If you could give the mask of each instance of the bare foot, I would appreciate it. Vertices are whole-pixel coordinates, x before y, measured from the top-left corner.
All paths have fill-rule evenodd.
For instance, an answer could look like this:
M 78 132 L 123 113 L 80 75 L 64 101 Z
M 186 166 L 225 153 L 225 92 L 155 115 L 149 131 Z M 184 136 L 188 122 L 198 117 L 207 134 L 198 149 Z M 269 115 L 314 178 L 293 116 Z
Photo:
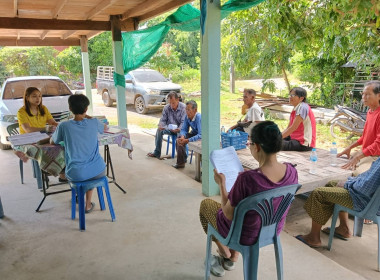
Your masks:
M 217 253 L 224 258 L 231 258 L 231 254 L 230 249 L 226 246 L 225 246 L 219 242 L 218 241 L 214 243 L 218 244 L 217 245 L 218 249 L 217 248 Z
M 352 237 L 352 234 L 348 227 L 344 226 L 340 226 L 342 225 L 339 226 L 335 228 L 335 232 L 346 238 L 348 238 Z
M 295 238 L 299 239 L 302 242 L 308 245 L 313 248 L 317 248 L 322 246 L 322 244 L 320 239 L 315 239 L 315 237 L 314 237 L 309 234 L 307 235 L 300 235 Z
M 230 249 L 231 255 L 230 260 L 233 262 L 237 262 L 240 254 L 239 252 L 232 249 Z

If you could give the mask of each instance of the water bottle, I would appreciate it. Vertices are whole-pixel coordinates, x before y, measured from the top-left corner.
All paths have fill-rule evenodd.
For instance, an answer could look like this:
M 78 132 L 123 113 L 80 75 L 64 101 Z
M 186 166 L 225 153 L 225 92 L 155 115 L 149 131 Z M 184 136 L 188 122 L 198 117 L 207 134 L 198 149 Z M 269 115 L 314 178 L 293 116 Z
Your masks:
M 311 163 L 309 173 L 314 174 L 318 173 L 317 172 L 317 162 L 318 158 L 317 153 L 315 148 L 313 148 L 311 153 L 310 158 Z
M 221 128 L 221 133 L 225 133 L 225 127 L 223 125 Z
M 330 163 L 331 161 L 330 165 L 332 166 L 336 166 L 337 164 L 337 147 L 336 142 L 332 142 L 332 145 L 330 149 Z

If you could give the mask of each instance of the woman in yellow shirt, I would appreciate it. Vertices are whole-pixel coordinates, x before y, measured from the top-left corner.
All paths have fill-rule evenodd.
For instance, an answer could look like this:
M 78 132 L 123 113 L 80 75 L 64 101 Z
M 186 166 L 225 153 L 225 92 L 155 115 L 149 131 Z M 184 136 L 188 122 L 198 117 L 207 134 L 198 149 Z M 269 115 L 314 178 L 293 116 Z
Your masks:
M 20 134 L 35 132 L 40 131 L 46 131 L 46 124 L 50 125 L 51 127 L 48 132 L 53 132 L 58 124 L 53 118 L 51 114 L 48 110 L 46 106 L 42 105 L 42 95 L 39 89 L 35 87 L 30 87 L 25 90 L 23 100 L 24 98 L 24 106 L 19 109 L 17 115 L 20 130 Z M 59 174 L 59 182 L 67 182 L 64 171 Z
M 20 108 L 17 114 L 18 122 L 19 122 L 20 134 L 28 133 L 33 132 L 40 131 L 44 131 L 47 124 L 51 125 L 55 128 L 58 124 L 54 119 L 46 107 L 42 103 L 42 95 L 38 88 L 30 87 L 25 90 L 24 97 L 24 106 Z

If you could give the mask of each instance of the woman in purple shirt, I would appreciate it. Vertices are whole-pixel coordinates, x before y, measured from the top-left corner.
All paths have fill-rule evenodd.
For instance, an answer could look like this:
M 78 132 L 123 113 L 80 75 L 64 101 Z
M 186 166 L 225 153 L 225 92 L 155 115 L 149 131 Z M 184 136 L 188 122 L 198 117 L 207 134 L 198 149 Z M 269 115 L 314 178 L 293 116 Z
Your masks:
M 214 176 L 215 182 L 219 185 L 221 196 L 221 204 L 208 198 L 202 201 L 200 207 L 200 218 L 203 229 L 207 234 L 207 227 L 209 222 L 225 238 L 228 234 L 234 214 L 234 210 L 240 201 L 249 196 L 268 190 L 298 183 L 298 175 L 294 166 L 289 163 L 279 163 L 277 160 L 277 152 L 281 151 L 282 141 L 282 135 L 277 125 L 271 121 L 265 121 L 258 124 L 252 129 L 251 136 L 250 150 L 252 155 L 259 163 L 259 168 L 245 171 L 239 174 L 234 185 L 228 194 L 226 190 L 224 174 L 218 173 L 214 169 Z M 224 269 L 231 270 L 234 268 L 234 264 L 238 259 L 239 253 L 225 246 L 216 240 L 212 240 L 217 244 L 219 256 L 213 256 L 211 264 L 211 272 L 216 276 L 224 276 Z M 246 216 L 244 221 L 241 239 L 243 245 L 253 245 L 257 240 L 261 226 L 261 218 L 256 212 L 250 211 Z M 277 228 L 278 235 L 283 228 L 287 210 Z M 279 205 L 281 198 L 274 199 L 274 206 L 276 211 Z

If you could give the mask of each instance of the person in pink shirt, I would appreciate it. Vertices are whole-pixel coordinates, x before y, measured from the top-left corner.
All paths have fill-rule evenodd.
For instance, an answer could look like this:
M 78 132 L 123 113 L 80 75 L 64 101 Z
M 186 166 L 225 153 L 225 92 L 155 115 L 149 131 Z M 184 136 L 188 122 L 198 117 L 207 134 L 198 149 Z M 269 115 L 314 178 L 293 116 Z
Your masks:
M 282 150 L 287 151 L 309 151 L 316 147 L 316 123 L 315 118 L 310 106 L 306 102 L 307 93 L 306 90 L 300 87 L 296 87 L 290 90 L 289 97 L 289 103 L 294 106 L 290 116 L 290 121 L 288 126 L 282 133 Z
M 354 170 L 353 175 L 356 176 L 368 170 L 373 162 L 380 156 L 380 81 L 371 81 L 366 83 L 362 94 L 362 100 L 364 105 L 369 107 L 362 136 L 355 142 L 349 146 L 336 156 L 339 157 L 345 155 L 350 159 L 346 164 L 341 167 L 344 169 L 350 169 Z M 351 155 L 351 150 L 357 146 L 362 146 L 360 150 Z
M 282 140 L 281 132 L 276 124 L 271 121 L 263 121 L 254 126 L 251 131 L 250 140 L 250 150 L 252 155 L 259 163 L 259 168 L 242 172 L 238 176 L 229 194 L 226 189 L 226 179 L 224 174 L 218 172 L 214 168 L 214 178 L 219 187 L 221 196 L 221 203 L 207 198 L 201 202 L 199 214 L 201 223 L 206 234 L 209 222 L 224 237 L 228 236 L 232 221 L 235 207 L 244 199 L 249 196 L 265 191 L 298 183 L 298 174 L 296 168 L 290 163 L 281 163 L 277 161 L 277 153 L 281 150 Z M 214 241 L 218 248 L 218 252 L 219 256 L 212 256 L 211 265 L 211 273 L 216 276 L 224 276 L 225 270 L 231 270 L 235 268 L 235 263 L 238 259 L 239 253 L 225 246 L 215 239 Z M 244 245 L 251 245 L 257 242 L 261 226 L 261 219 L 259 215 L 253 211 L 247 213 L 244 222 L 240 242 Z M 288 209 L 283 216 L 277 228 L 277 234 L 280 234 L 285 222 L 285 218 L 287 214 Z M 281 201 L 281 198 L 274 198 L 274 211 L 276 211 Z

